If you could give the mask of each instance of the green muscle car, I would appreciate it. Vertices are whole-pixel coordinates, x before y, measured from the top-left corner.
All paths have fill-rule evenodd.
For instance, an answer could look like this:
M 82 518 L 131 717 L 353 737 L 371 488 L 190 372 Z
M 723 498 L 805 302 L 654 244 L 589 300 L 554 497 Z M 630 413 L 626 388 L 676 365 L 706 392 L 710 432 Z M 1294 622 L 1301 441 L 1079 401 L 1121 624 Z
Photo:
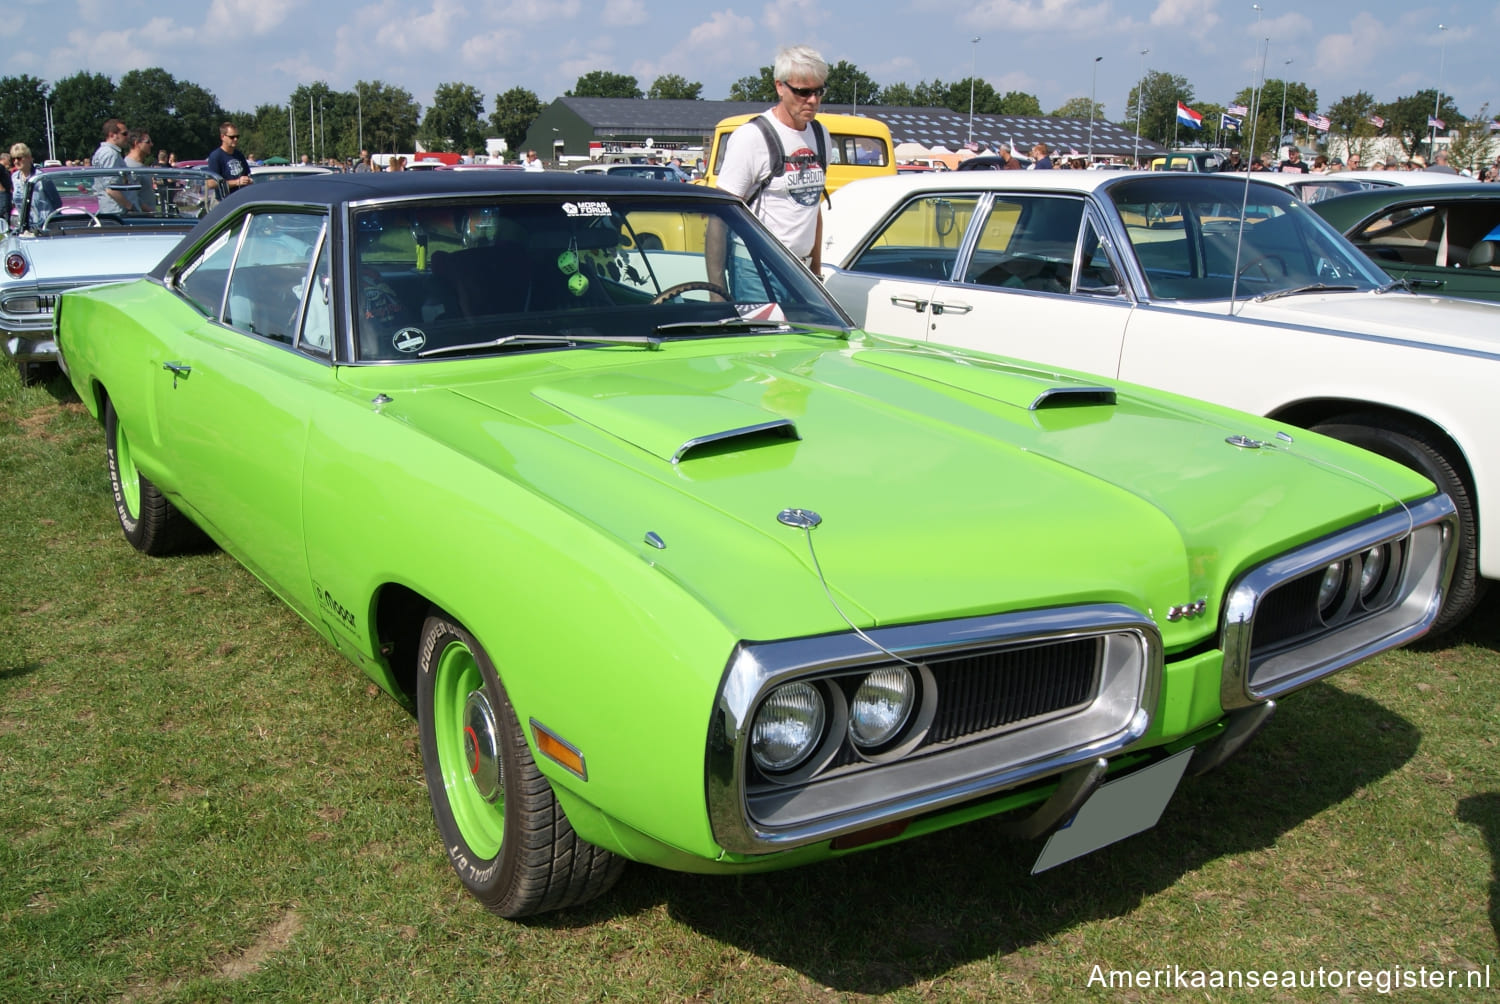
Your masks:
M 855 330 L 816 279 L 733 199 L 710 189 L 578 175 L 437 173 L 294 178 L 224 202 L 144 279 L 64 295 L 56 316 L 64 367 L 102 426 L 116 510 L 128 541 L 147 554 L 167 554 L 211 537 L 417 717 L 428 789 L 442 846 L 463 884 L 495 913 L 514 917 L 576 904 L 608 889 L 627 859 L 684 871 L 731 873 L 795 866 L 992 815 L 1008 831 L 1047 838 L 1035 867 L 1050 867 L 1153 825 L 1183 776 L 1211 769 L 1257 732 L 1282 696 L 1429 629 L 1451 572 L 1454 508 L 1421 476 L 1358 449 L 1267 420 L 1136 387 Z M 667 221 L 685 237 L 669 249 L 636 236 Z

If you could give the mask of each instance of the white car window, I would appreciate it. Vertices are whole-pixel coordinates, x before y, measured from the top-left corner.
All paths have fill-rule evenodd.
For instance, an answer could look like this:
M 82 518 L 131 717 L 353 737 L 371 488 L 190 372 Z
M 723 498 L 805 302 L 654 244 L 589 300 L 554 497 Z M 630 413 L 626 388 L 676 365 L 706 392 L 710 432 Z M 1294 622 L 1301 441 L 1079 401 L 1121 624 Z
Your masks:
M 251 216 L 229 280 L 224 322 L 243 331 L 290 344 L 299 314 L 302 295 L 325 219 L 321 215 L 280 212 L 262 212 Z
M 978 194 L 958 193 L 918 195 L 901 209 L 849 266 L 849 271 L 891 275 L 934 281 L 948 280 L 955 275 L 960 246 L 980 200 Z
M 1059 293 L 1066 293 L 1071 289 L 1074 259 L 1084 207 L 1082 199 L 1066 197 L 1001 196 L 992 204 L 964 277 L 964 281 L 981 285 Z

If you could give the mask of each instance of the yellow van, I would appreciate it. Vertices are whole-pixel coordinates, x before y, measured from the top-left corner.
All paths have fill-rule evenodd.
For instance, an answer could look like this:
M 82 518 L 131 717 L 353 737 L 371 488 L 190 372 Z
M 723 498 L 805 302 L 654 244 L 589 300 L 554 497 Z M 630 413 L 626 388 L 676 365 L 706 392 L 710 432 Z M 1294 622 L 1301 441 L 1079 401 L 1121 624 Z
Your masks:
M 826 165 L 826 188 L 831 193 L 843 185 L 862 178 L 896 174 L 896 168 L 890 131 L 884 123 L 868 117 L 836 114 L 819 114 L 816 120 L 828 129 L 832 141 L 828 154 L 830 164 Z M 702 183 L 715 186 L 729 135 L 760 112 L 727 117 L 716 125 L 712 143 L 707 152 L 707 172 Z

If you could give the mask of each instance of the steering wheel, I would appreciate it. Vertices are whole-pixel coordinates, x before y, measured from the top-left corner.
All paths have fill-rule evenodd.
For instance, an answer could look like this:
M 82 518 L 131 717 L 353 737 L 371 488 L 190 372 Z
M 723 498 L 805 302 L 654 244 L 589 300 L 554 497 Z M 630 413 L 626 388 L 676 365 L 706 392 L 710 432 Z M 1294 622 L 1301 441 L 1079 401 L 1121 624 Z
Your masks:
M 673 297 L 685 292 L 700 290 L 718 294 L 726 300 L 731 300 L 732 296 L 728 290 L 717 284 L 703 280 L 682 282 L 669 287 L 661 292 L 650 301 L 650 305 L 658 305 Z
M 1259 268 L 1264 278 L 1268 281 L 1275 279 L 1266 267 L 1266 262 L 1273 262 L 1279 266 L 1283 277 L 1290 274 L 1285 261 L 1279 254 L 1267 253 L 1258 256 L 1245 263 L 1239 270 L 1239 275 L 1244 276 L 1246 272 L 1252 268 Z
M 44 231 L 48 229 L 55 218 L 65 218 L 70 216 L 85 215 L 91 219 L 90 228 L 98 228 L 102 226 L 99 216 L 86 210 L 78 209 L 65 212 L 62 207 L 51 211 L 44 217 L 41 227 Z

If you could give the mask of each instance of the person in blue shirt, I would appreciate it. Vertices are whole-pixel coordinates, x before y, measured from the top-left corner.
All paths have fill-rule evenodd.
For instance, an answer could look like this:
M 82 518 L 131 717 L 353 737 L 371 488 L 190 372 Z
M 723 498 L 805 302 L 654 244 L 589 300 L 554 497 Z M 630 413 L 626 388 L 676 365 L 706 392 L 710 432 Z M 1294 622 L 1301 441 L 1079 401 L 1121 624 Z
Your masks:
M 206 169 L 222 177 L 231 194 L 243 187 L 253 184 L 248 158 L 238 150 L 239 130 L 233 123 L 225 121 L 220 127 L 221 145 L 208 154 Z

